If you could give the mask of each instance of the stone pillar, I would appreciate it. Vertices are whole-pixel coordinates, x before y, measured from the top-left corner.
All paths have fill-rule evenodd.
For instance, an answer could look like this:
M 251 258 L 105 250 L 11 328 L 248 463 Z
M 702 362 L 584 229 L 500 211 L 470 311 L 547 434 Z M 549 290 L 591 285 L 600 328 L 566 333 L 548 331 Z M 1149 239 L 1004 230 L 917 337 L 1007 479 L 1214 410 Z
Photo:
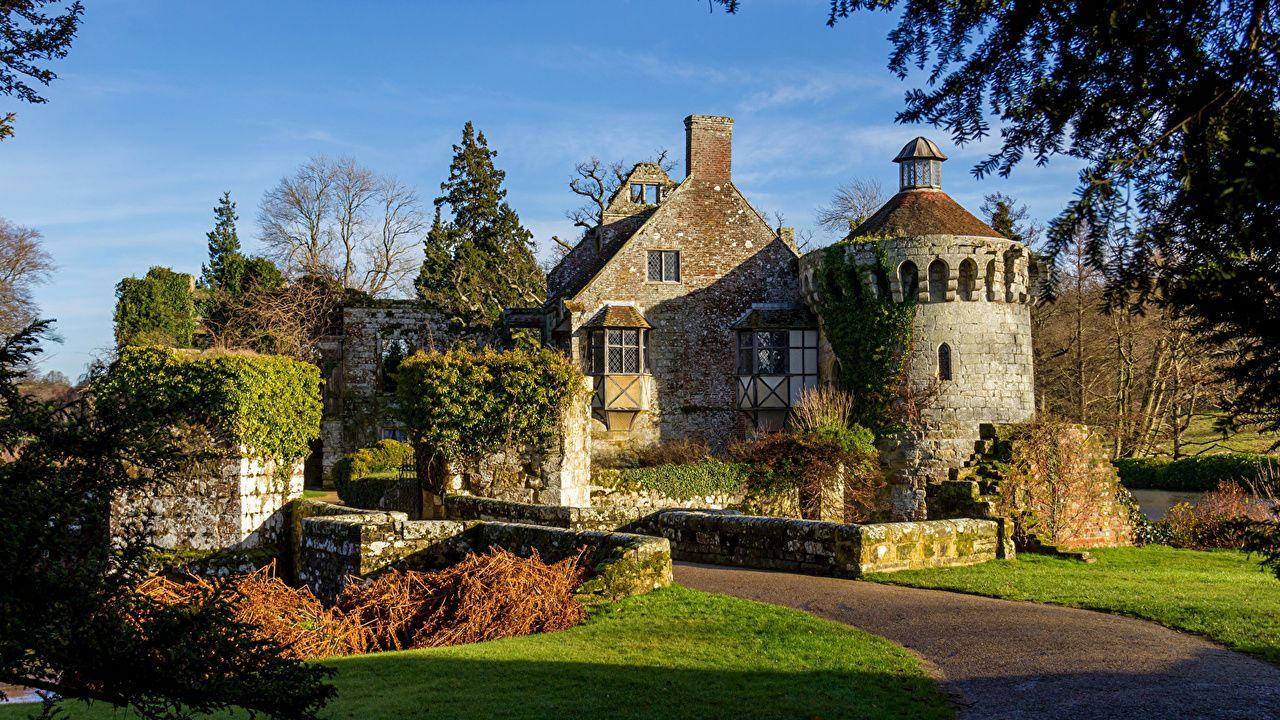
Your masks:
M 846 522 L 844 493 L 845 495 L 846 468 L 840 464 L 829 476 L 823 478 L 816 487 L 801 488 L 799 500 L 802 519 L 841 523 Z
M 590 507 L 591 460 L 592 456 L 591 437 L 591 415 L 589 398 L 581 398 L 573 401 L 561 417 L 559 431 L 548 447 L 538 454 L 537 462 L 540 478 L 540 486 L 535 493 L 536 504 L 576 507 Z

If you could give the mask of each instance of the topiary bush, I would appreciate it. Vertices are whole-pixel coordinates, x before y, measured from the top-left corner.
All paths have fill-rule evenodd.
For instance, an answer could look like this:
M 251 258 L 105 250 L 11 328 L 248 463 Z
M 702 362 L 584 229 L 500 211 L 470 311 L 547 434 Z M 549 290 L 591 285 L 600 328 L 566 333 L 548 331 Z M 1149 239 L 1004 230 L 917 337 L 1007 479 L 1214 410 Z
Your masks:
M 121 280 L 116 287 L 117 301 L 114 316 L 116 341 L 119 345 L 144 344 L 170 345 L 180 347 L 191 347 L 197 325 L 197 315 L 192 290 L 194 279 L 191 275 L 175 272 L 168 268 L 157 266 L 151 268 L 143 278 L 128 277 Z
M 1112 461 L 1119 471 L 1122 484 L 1131 489 L 1152 489 L 1194 492 L 1209 492 L 1223 482 L 1248 483 L 1255 479 L 1265 468 L 1280 465 L 1277 458 L 1265 454 L 1229 453 L 1225 454 L 1185 457 L 1173 461 L 1163 458 L 1119 458 Z
M 238 352 L 196 352 L 157 347 L 125 347 L 92 387 L 98 408 L 118 407 L 137 414 L 171 414 L 174 407 L 189 408 L 187 421 L 208 431 L 216 441 L 235 451 L 244 449 L 248 454 L 276 459 L 286 467 L 310 454 L 310 441 L 319 436 L 321 412 L 319 368 L 287 357 Z

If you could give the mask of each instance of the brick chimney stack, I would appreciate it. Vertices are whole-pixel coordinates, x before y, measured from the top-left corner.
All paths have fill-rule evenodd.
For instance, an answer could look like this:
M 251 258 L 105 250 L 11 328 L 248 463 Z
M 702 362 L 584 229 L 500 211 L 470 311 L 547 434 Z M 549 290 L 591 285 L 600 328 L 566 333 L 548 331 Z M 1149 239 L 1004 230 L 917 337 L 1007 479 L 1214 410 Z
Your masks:
M 685 118 L 686 134 L 686 167 L 688 175 L 704 180 L 718 182 L 729 182 L 731 177 L 732 131 L 733 119 L 729 117 L 704 115 L 691 115 Z

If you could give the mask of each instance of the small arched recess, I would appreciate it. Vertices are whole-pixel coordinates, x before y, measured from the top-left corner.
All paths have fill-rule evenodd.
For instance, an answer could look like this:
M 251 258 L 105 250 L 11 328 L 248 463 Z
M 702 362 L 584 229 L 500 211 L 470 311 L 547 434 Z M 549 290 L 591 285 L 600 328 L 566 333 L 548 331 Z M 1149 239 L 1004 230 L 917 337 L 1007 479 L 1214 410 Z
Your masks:
M 938 257 L 928 265 L 928 292 L 930 302 L 945 302 L 947 298 L 947 290 L 949 270 L 947 263 Z
M 918 269 L 914 262 L 908 260 L 899 265 L 899 283 L 902 294 L 902 300 L 905 302 L 912 302 L 918 299 L 919 285 Z
M 943 343 L 939 345 L 937 354 L 938 356 L 938 379 L 941 381 L 951 381 L 953 378 L 953 360 L 951 346 L 947 343 Z
M 978 299 L 976 295 L 977 279 L 977 263 L 971 258 L 965 258 L 960 264 L 959 269 L 957 293 L 960 299 L 964 301 L 973 301 Z

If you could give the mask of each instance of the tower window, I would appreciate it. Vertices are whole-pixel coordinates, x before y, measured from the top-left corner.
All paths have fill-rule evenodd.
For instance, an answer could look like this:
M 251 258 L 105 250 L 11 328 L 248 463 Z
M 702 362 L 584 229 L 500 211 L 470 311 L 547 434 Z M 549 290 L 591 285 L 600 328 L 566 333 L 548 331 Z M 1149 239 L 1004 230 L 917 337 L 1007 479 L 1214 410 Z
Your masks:
M 945 342 L 938 347 L 938 377 L 940 381 L 952 381 L 952 354 L 950 346 Z
M 680 251 L 656 250 L 648 251 L 647 274 L 648 280 L 652 282 L 680 282 Z

